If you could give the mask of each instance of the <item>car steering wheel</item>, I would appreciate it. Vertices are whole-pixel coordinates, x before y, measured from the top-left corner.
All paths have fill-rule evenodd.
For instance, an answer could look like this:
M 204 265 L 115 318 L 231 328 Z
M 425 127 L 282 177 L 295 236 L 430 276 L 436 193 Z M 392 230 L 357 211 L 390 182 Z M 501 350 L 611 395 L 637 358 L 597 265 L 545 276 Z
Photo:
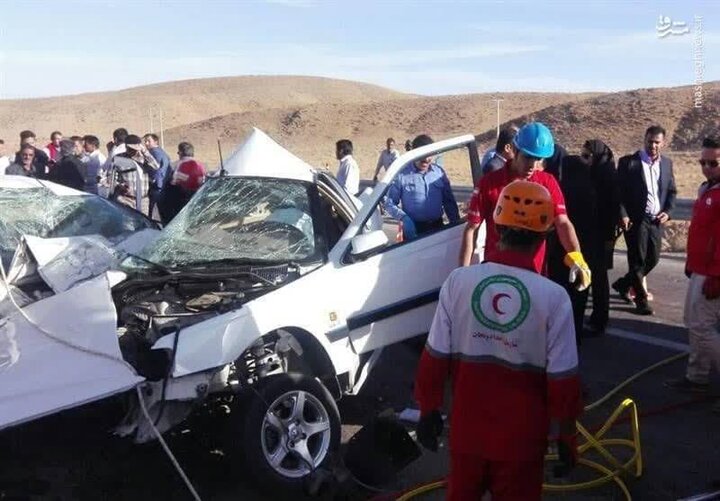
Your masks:
M 241 230 L 243 232 L 251 233 L 270 232 L 281 232 L 287 234 L 288 240 L 290 245 L 300 243 L 304 240 L 308 245 L 308 236 L 301 230 L 291 224 L 280 221 L 265 220 L 251 223 L 243 226 Z

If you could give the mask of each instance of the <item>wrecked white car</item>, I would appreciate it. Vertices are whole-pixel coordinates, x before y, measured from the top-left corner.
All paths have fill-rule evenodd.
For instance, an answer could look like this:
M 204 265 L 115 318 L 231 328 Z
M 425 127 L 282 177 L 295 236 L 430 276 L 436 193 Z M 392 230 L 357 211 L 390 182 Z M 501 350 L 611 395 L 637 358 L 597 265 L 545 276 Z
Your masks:
M 164 431 L 186 418 L 196 405 L 218 396 L 250 395 L 235 402 L 236 425 L 228 437 L 230 446 L 246 456 L 255 478 L 291 488 L 332 456 L 340 442 L 340 419 L 335 399 L 358 390 L 384 347 L 428 331 L 442 282 L 456 265 L 464 225 L 450 225 L 409 242 L 395 242 L 395 226 L 382 227 L 379 208 L 389 183 L 405 163 L 442 151 L 457 150 L 477 166 L 477 152 L 473 136 L 465 136 L 420 148 L 399 158 L 361 203 L 346 193 L 331 176 L 317 172 L 257 130 L 225 164 L 224 175 L 211 178 L 155 241 L 121 263 L 120 270 L 101 274 L 7 316 L 0 327 L 0 340 L 15 351 L 0 371 L 0 426 L 6 426 L 66 407 L 124 391 L 142 382 L 141 403 L 150 411 L 148 421 L 136 404 L 118 430 L 140 441 L 152 438 L 152 425 Z
M 4 266 L 8 268 L 23 235 L 46 238 L 69 237 L 91 235 L 98 235 L 114 245 L 119 243 L 135 233 L 144 230 L 157 230 L 159 226 L 140 213 L 122 205 L 111 202 L 104 198 L 50 182 L 22 176 L 0 176 L 0 257 Z

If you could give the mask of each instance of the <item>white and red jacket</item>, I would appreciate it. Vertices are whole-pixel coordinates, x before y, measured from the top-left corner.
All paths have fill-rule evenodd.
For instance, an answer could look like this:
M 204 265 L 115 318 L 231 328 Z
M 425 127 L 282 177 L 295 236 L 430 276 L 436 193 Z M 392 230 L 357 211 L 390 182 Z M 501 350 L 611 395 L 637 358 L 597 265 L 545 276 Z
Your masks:
M 51 142 L 45 148 L 49 158 L 53 161 L 57 161 L 58 160 L 59 152 L 59 148 L 54 145 L 55 144 Z
M 706 276 L 720 276 L 720 182 L 710 186 L 704 182 L 700 189 L 698 197 L 694 205 L 687 243 L 687 268 L 694 273 Z
M 453 384 L 450 436 L 451 453 L 477 454 L 488 460 L 508 461 L 537 460 L 546 450 L 550 420 L 574 420 L 582 411 L 577 351 L 571 304 L 565 289 L 532 271 L 498 263 L 486 263 L 457 269 L 451 273 L 441 289 L 438 306 L 416 376 L 415 395 L 423 415 L 442 406 L 445 381 L 450 374 Z

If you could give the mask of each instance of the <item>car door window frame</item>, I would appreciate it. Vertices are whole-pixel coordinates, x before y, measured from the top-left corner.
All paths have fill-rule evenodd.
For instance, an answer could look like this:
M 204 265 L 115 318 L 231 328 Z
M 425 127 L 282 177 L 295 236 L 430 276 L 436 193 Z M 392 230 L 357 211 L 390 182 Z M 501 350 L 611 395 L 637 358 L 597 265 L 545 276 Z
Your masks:
M 470 161 L 471 174 L 477 170 L 480 163 L 475 136 L 462 136 L 438 142 L 410 151 L 396 159 L 386 173 L 385 177 L 376 185 L 371 197 L 376 198 L 371 209 L 353 231 L 352 235 L 345 241 L 346 247 L 343 251 L 340 260 L 341 264 L 346 265 L 356 263 L 350 257 L 352 239 L 360 233 L 379 206 L 384 200 L 390 186 L 403 167 L 412 161 L 463 148 L 467 150 Z M 411 241 L 399 243 L 393 243 L 378 251 L 375 255 L 407 245 L 464 223 L 466 218 L 461 218 L 458 223 L 446 225 L 442 230 L 425 234 Z M 380 195 L 376 194 L 376 190 L 381 190 Z M 367 209 L 364 205 L 360 213 Z M 337 244 L 343 243 L 343 237 Z M 352 227 L 352 223 L 346 232 Z

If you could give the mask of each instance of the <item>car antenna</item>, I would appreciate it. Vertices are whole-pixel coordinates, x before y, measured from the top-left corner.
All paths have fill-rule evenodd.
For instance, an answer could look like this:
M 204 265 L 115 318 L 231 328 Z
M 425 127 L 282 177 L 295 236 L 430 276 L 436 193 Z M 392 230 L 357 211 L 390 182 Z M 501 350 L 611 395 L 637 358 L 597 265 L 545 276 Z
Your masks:
M 220 172 L 220 176 L 222 177 L 227 175 L 227 173 L 224 167 L 223 157 L 221 147 L 220 139 L 217 139 L 218 149 L 220 160 L 221 167 Z

